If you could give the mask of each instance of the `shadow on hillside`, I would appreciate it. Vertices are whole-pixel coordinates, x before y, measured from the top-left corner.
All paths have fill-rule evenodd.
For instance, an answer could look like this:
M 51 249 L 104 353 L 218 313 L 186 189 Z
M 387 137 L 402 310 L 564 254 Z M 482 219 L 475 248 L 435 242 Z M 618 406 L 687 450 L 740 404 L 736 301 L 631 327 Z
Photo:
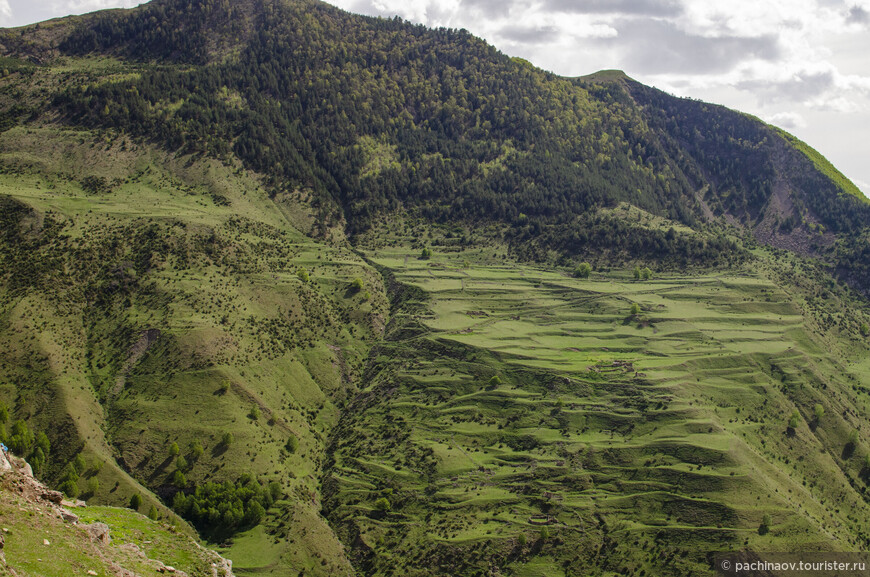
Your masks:
M 848 460 L 854 455 L 856 447 L 855 444 L 850 442 L 845 445 L 842 452 L 841 457 L 844 460 Z
M 173 462 L 174 458 L 173 456 L 168 456 L 163 462 L 158 465 L 149 477 L 149 480 L 153 480 L 165 474 L 168 467 Z

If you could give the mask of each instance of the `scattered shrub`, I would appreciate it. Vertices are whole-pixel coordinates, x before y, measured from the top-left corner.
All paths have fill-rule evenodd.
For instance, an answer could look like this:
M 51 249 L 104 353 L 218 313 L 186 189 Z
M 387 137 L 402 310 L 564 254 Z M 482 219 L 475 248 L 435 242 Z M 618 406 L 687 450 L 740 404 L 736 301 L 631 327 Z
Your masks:
M 184 474 L 181 470 L 176 469 L 173 473 L 171 479 L 171 484 L 178 488 L 182 489 L 187 486 L 187 482 L 186 478 Z
M 179 471 L 186 472 L 189 468 L 189 463 L 184 456 L 179 456 L 176 460 L 176 466 Z
M 198 441 L 193 441 L 190 445 L 190 453 L 193 460 L 197 460 L 201 457 L 204 451 L 202 444 Z
M 586 262 L 583 262 L 575 269 L 574 274 L 575 277 L 584 279 L 589 277 L 592 270 L 592 268 L 590 264 Z
M 221 441 L 221 445 L 226 448 L 231 446 L 234 440 L 233 434 L 230 432 L 225 432 L 222 437 Z
M 293 454 L 297 451 L 298 447 L 298 440 L 295 435 L 291 434 L 288 438 L 285 447 L 289 453 Z
M 74 499 L 79 495 L 79 491 L 78 486 L 76 482 L 68 479 L 59 485 L 59 490 L 64 493 L 68 497 Z
M 138 511 L 142 505 L 143 499 L 140 494 L 136 493 L 137 494 L 132 495 L 129 502 L 129 508 Z
M 87 468 L 87 464 L 82 454 L 80 453 L 76 455 L 73 461 L 73 466 L 76 472 L 80 475 L 84 473 Z

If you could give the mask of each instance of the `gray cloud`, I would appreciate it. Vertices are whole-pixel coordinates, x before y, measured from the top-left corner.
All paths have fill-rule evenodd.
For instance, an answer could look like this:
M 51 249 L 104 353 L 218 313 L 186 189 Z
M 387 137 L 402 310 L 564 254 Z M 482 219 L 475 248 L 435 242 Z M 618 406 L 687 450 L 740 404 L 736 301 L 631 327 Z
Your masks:
M 730 36 L 708 37 L 690 34 L 680 29 L 670 21 L 624 19 L 614 25 L 619 33 L 617 39 L 605 39 L 601 42 L 609 42 L 623 50 L 625 67 L 630 70 L 641 70 L 647 74 L 664 74 L 671 73 L 704 75 L 728 72 L 741 62 L 755 58 L 772 61 L 780 57 L 780 48 L 777 36 L 772 34 L 753 37 Z
M 548 10 L 582 14 L 612 14 L 659 17 L 670 17 L 677 16 L 683 13 L 683 6 L 679 0 L 545 0 L 543 7 Z
M 544 44 L 550 42 L 556 37 L 560 36 L 560 30 L 553 26 L 546 26 L 534 27 L 509 25 L 504 27 L 499 30 L 499 36 L 507 40 L 524 44 Z
M 757 95 L 762 103 L 793 102 L 805 102 L 823 95 L 833 88 L 835 83 L 834 75 L 831 71 L 816 72 L 802 72 L 785 81 L 775 81 L 756 79 L 740 81 L 735 84 L 737 88 L 751 92 Z
M 855 5 L 850 8 L 846 17 L 846 21 L 851 24 L 867 24 L 870 20 L 870 13 L 861 6 Z
M 460 10 L 469 8 L 476 9 L 485 15 L 490 18 L 497 17 L 507 17 L 511 10 L 519 2 L 506 0 L 461 0 Z

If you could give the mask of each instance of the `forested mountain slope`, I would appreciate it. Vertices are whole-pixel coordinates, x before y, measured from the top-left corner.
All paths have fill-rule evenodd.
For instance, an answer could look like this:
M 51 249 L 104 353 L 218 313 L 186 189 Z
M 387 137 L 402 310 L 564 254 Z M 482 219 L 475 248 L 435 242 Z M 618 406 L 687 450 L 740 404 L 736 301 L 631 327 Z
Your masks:
M 311 0 L 156 0 L 132 10 L 106 11 L 0 32 L 0 434 L 47 482 L 96 503 L 139 506 L 218 546 L 240 574 L 444 574 L 683 574 L 707 570 L 706 551 L 866 548 L 868 378 L 870 203 L 809 145 L 748 115 L 648 88 L 615 71 L 564 79 L 504 55 L 468 33 L 357 16 Z
M 351 234 L 367 229 L 376 215 L 411 206 L 432 220 L 493 220 L 510 224 L 518 247 L 533 237 L 574 255 L 587 244 L 602 245 L 595 233 L 600 223 L 588 222 L 589 209 L 624 201 L 691 226 L 719 215 L 751 228 L 765 241 L 809 252 L 828 252 L 841 267 L 861 266 L 847 257 L 849 247 L 837 254 L 828 231 L 853 238 L 867 225 L 870 206 L 850 182 L 815 166 L 811 149 L 757 120 L 721 107 L 673 97 L 613 74 L 566 80 L 509 58 L 464 31 L 427 29 L 402 22 L 353 16 L 321 3 L 304 0 L 230 2 L 163 0 L 126 12 L 111 11 L 43 25 L 41 29 L 7 33 L 2 41 L 9 55 L 37 60 L 86 55 L 121 59 L 113 74 L 67 72 L 62 82 L 25 105 L 17 101 L 10 112 L 18 117 L 53 113 L 68 123 L 102 129 L 113 128 L 151 139 L 172 150 L 238 157 L 249 168 L 265 175 L 272 191 L 310 189 L 316 193 L 326 219 L 343 220 Z M 706 252 L 685 238 L 663 245 L 661 236 L 641 229 L 626 235 L 610 235 L 608 243 L 633 255 L 647 250 L 650 257 L 706 260 L 734 250 L 711 241 Z

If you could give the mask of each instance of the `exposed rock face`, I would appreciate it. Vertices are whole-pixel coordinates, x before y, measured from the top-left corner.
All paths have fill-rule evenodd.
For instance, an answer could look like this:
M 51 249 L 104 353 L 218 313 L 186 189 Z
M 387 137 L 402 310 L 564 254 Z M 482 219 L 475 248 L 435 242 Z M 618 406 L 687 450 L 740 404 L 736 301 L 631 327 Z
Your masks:
M 11 453 L 2 451 L 0 451 L 0 474 L 7 473 L 7 472 L 16 473 L 33 478 L 32 468 L 24 459 L 16 457 Z
M 212 569 L 213 577 L 233 577 L 232 566 L 232 561 L 219 556 L 219 561 L 212 564 Z
M 31 466 L 23 459 L 14 456 L 10 453 L 0 456 L 0 475 L 4 475 L 4 486 L 10 490 L 17 493 L 30 501 L 39 501 L 53 506 L 59 515 L 66 511 L 60 507 L 63 500 L 63 493 L 49 489 L 34 477 Z
M 97 522 L 89 525 L 85 525 L 84 527 L 94 541 L 106 545 L 111 544 L 110 530 L 109 526 L 104 523 Z
M 234 574 L 232 570 L 232 561 L 212 552 L 214 559 L 211 566 L 212 572 L 212 577 L 234 577 Z
M 57 491 L 49 490 L 43 490 L 39 495 L 39 499 L 50 502 L 56 505 L 61 505 L 63 500 L 63 494 Z

